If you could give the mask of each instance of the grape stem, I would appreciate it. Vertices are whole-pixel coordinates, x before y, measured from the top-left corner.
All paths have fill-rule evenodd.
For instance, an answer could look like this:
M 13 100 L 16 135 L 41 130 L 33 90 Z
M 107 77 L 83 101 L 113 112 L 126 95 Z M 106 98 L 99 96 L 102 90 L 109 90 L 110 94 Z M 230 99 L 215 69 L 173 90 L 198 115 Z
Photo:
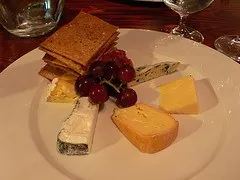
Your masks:
M 115 89 L 118 93 L 120 93 L 120 89 L 118 88 L 113 84 L 111 82 L 104 79 L 105 80 L 102 80 L 101 84 L 105 83 L 109 85 Z M 121 88 L 121 85 L 120 86 Z

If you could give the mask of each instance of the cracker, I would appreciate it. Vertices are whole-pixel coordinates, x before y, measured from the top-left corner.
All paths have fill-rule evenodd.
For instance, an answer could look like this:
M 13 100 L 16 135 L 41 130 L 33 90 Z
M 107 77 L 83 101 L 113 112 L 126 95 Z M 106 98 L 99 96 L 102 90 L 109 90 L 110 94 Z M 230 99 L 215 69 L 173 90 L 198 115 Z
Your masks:
M 106 43 L 113 35 L 117 31 L 118 27 L 110 24 L 96 17 L 86 13 L 80 12 L 70 23 L 64 26 L 57 31 L 43 42 L 40 46 L 46 50 L 64 57 L 74 61 L 84 66 L 86 66 L 88 63 Z
M 117 36 L 119 35 L 119 32 L 116 32 L 106 43 L 98 52 L 99 53 L 97 53 L 93 56 L 92 60 L 89 61 L 89 63 L 90 63 L 95 60 L 97 59 L 106 52 L 110 49 L 114 47 L 117 43 L 116 42 L 118 38 Z
M 75 68 L 70 68 L 71 65 L 69 66 L 65 64 L 59 60 L 54 57 L 50 56 L 52 55 L 46 54 L 43 58 L 43 60 L 51 66 L 57 68 L 64 70 L 65 72 L 69 72 L 76 75 L 82 74 L 86 71 L 81 68 L 78 69 L 77 67 L 79 67 L 79 65 L 76 65 Z M 77 70 L 79 71 L 76 71 Z
M 52 52 L 46 49 L 42 48 L 39 48 L 48 54 L 55 58 L 59 61 L 62 62 L 62 63 L 67 65 L 67 67 L 79 73 L 79 74 L 83 74 L 84 73 L 86 68 L 82 66 L 74 61 L 73 61 L 70 59 L 64 57 L 58 54 Z
M 61 76 L 65 73 L 67 73 L 64 70 L 56 68 L 53 67 L 48 64 L 47 64 L 39 71 L 39 75 L 40 75 L 45 78 L 51 81 L 55 78 L 57 78 Z
M 46 54 L 43 58 L 44 61 L 52 65 L 61 66 L 65 69 L 68 68 L 69 68 L 78 73 L 78 74 L 82 74 L 85 72 L 86 68 L 87 67 L 84 67 L 74 61 L 71 60 L 60 55 L 47 50 L 41 47 L 39 48 L 47 53 Z M 98 53 L 94 55 L 93 59 L 89 61 L 89 63 L 97 59 L 107 51 L 110 49 L 111 49 L 118 43 L 114 42 L 118 39 L 119 32 L 116 32 L 106 43 L 98 52 Z
M 63 67 L 67 68 L 67 65 L 64 63 L 60 61 L 56 58 L 46 53 L 43 57 L 42 60 L 47 63 L 52 64 L 58 65 Z

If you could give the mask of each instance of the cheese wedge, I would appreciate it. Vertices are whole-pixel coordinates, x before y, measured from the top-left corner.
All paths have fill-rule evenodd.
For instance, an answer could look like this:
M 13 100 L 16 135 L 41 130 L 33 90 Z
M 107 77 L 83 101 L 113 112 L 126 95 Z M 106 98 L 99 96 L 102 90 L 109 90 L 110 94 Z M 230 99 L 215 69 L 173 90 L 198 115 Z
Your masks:
M 148 153 L 155 153 L 168 147 L 176 138 L 178 133 L 179 123 L 172 117 L 168 114 L 161 110 L 152 107 L 143 103 L 139 103 L 127 108 L 119 109 L 115 109 L 112 118 L 113 121 L 122 133 L 127 137 L 130 142 L 138 148 L 141 152 Z
M 180 62 L 172 62 L 168 61 L 166 62 L 162 62 L 151 65 L 140 66 L 140 67 L 135 68 L 136 74 L 136 76 L 132 82 L 128 83 L 128 85 L 129 87 L 137 85 L 151 80 L 162 76 L 174 73 L 177 69 L 180 64 Z
M 163 85 L 159 87 L 158 88 L 160 92 L 160 108 L 164 109 L 166 111 L 171 114 L 195 114 L 199 113 L 199 106 L 197 98 L 195 86 L 193 77 L 189 76 L 187 76 L 169 83 Z

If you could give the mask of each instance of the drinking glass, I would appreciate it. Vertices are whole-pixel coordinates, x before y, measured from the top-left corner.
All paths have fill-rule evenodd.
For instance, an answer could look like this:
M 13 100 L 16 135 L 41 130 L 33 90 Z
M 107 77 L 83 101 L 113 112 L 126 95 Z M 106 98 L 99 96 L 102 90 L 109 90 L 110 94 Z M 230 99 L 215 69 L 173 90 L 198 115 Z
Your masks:
M 174 11 L 179 14 L 180 18 L 179 25 L 172 30 L 171 33 L 175 35 L 177 35 L 193 40 L 197 42 L 203 42 L 204 38 L 202 34 L 198 31 L 190 27 L 187 27 L 185 24 L 187 18 L 189 14 L 195 13 L 204 9 L 208 7 L 213 1 L 214 0 L 163 0 L 166 5 Z
M 45 34 L 55 28 L 61 16 L 64 4 L 64 0 L 0 0 L 0 22 L 5 29 L 11 33 L 18 36 L 25 37 L 34 37 L 39 36 Z
M 222 36 L 217 39 L 214 44 L 216 49 L 220 52 L 228 56 L 234 60 L 238 62 L 240 62 L 240 36 L 236 35 L 224 35 L 226 36 Z

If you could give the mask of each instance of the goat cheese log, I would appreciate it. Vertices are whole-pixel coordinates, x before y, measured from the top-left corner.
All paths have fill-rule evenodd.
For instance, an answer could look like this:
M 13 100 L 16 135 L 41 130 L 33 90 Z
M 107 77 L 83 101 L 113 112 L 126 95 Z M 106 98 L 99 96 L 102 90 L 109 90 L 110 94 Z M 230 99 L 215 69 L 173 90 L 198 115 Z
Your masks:
M 77 102 L 71 114 L 63 123 L 59 133 L 57 137 L 57 149 L 61 154 L 70 155 L 85 155 L 90 153 L 91 151 L 92 143 L 94 135 L 95 128 L 98 116 L 99 106 L 100 105 L 94 105 L 89 102 L 88 97 L 80 97 Z

